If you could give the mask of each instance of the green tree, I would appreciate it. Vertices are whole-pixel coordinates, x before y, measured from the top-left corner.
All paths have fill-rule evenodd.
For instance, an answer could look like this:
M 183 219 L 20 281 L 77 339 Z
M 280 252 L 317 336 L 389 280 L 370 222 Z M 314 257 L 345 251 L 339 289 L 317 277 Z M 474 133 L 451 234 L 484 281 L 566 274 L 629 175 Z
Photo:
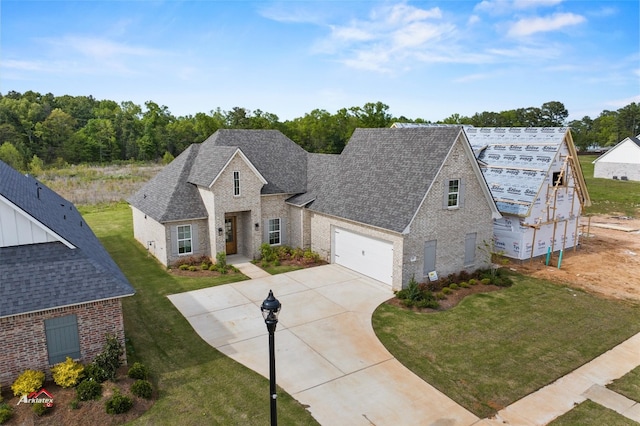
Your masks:
M 39 146 L 33 151 L 48 164 L 58 157 L 62 157 L 62 149 L 63 145 L 73 139 L 76 120 L 70 115 L 60 109 L 55 108 L 43 122 L 36 124 L 35 133 L 39 138 L 41 142 Z
M 90 119 L 84 127 L 77 132 L 79 142 L 82 147 L 82 153 L 80 161 L 89 161 L 110 162 L 118 158 L 118 147 L 116 143 L 116 134 L 113 125 L 109 119 Z
M 15 147 L 14 145 L 9 142 L 4 142 L 0 147 L 0 159 L 7 164 L 17 170 L 22 170 L 24 165 L 24 161 L 19 151 Z
M 551 101 L 543 104 L 540 110 L 541 114 L 538 126 L 549 127 L 559 127 L 566 125 L 566 120 L 569 114 L 567 110 L 564 105 L 560 102 L 556 101 Z

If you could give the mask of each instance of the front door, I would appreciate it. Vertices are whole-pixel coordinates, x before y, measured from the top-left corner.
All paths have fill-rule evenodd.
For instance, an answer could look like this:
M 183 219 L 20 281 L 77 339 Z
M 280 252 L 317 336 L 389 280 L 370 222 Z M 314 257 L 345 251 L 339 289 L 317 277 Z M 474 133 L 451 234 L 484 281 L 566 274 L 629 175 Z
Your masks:
M 226 247 L 226 254 L 228 255 L 237 254 L 237 244 L 236 221 L 236 216 L 231 216 L 226 218 L 225 219 L 225 225 Z

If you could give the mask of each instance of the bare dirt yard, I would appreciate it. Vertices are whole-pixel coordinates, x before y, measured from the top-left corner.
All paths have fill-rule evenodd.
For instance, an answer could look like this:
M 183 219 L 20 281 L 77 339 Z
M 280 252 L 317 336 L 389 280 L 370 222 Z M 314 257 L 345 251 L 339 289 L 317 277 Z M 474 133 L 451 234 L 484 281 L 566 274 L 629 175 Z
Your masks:
M 545 259 L 535 259 L 531 262 L 526 261 L 521 264 L 511 263 L 509 267 L 521 273 L 562 283 L 607 297 L 640 301 L 640 219 L 634 219 L 617 216 L 592 216 L 590 222 L 585 216 L 581 223 L 582 234 L 581 243 L 577 250 L 569 249 L 563 255 L 560 269 L 557 268 L 558 256 L 554 255 L 549 266 L 545 266 Z

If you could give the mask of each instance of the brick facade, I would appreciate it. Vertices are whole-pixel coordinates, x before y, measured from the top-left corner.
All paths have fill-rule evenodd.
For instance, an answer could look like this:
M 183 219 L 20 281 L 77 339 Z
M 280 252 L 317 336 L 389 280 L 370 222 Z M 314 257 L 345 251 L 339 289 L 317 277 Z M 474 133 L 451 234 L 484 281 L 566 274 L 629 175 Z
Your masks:
M 124 328 L 122 312 L 121 299 L 112 299 L 102 301 L 4 318 L 0 318 L 0 340 L 2 347 L 0 354 L 0 386 L 10 386 L 19 375 L 27 369 L 43 371 L 50 377 L 45 329 L 45 320 L 73 314 L 77 317 L 81 356 L 79 361 L 84 364 L 89 364 L 102 349 L 105 342 L 105 334 L 111 334 L 116 336 L 124 348 Z M 126 353 L 123 360 L 126 364 Z

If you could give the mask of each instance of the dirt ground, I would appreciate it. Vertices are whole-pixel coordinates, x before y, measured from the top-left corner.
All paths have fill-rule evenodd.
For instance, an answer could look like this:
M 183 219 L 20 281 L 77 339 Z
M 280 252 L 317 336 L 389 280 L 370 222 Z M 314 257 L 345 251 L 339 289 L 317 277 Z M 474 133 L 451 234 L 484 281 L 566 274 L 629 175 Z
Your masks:
M 561 282 L 603 296 L 618 299 L 628 299 L 640 301 L 640 220 L 616 216 L 592 216 L 590 221 L 585 217 L 581 222 L 582 236 L 577 250 L 569 249 L 564 253 L 560 269 L 557 268 L 558 256 L 554 255 L 549 266 L 545 266 L 545 259 L 534 259 L 533 262 L 525 261 L 521 264 L 511 263 L 509 267 L 519 272 L 557 282 Z

